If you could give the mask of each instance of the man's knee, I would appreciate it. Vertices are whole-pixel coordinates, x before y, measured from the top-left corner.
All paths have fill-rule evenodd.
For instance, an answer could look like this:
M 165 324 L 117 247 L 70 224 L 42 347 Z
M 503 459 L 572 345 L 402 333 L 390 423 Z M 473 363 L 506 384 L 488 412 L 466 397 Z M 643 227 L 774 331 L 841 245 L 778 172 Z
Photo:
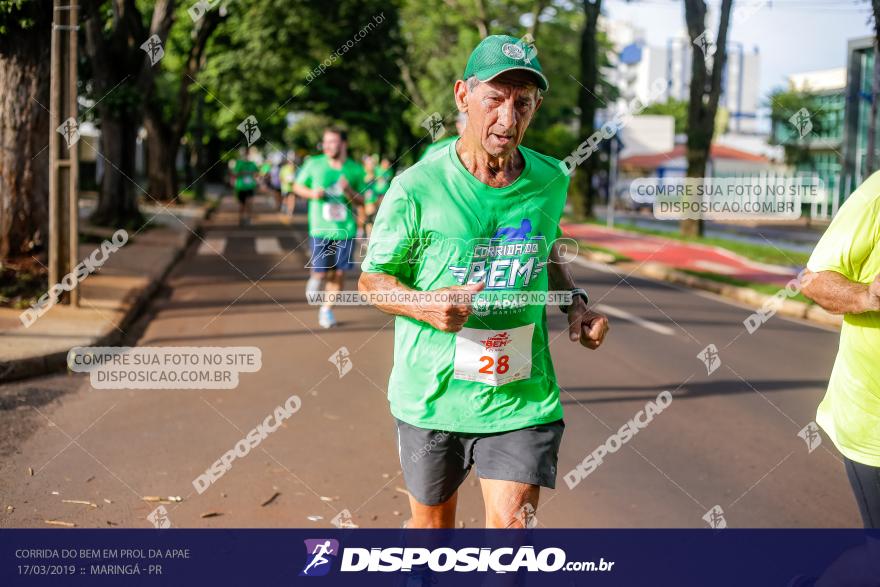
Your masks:
M 539 490 L 537 486 L 519 483 L 510 483 L 492 491 L 491 496 L 486 503 L 486 526 L 492 528 L 529 528 L 535 525 L 535 515 L 537 508 Z

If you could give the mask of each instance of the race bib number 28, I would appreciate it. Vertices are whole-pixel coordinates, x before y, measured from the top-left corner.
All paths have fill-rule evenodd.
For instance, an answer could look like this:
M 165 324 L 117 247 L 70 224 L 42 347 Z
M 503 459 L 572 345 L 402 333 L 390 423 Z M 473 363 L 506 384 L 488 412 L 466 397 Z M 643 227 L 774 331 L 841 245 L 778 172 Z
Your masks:
M 337 222 L 346 220 L 348 212 L 348 208 L 344 204 L 332 202 L 324 202 L 322 208 L 322 216 L 325 221 L 335 221 Z
M 456 336 L 456 349 L 454 367 L 454 377 L 458 379 L 479 382 L 496 386 L 531 377 L 532 359 L 532 339 L 534 323 L 519 327 L 502 330 L 463 328 Z

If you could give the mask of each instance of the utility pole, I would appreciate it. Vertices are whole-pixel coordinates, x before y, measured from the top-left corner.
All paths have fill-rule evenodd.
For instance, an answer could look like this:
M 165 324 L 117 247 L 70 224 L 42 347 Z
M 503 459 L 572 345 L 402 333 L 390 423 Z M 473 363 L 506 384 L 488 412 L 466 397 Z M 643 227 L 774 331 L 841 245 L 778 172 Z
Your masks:
M 78 155 L 79 123 L 77 117 L 77 54 L 78 0 L 53 0 L 53 17 L 51 43 L 50 119 L 49 156 L 50 160 L 49 199 L 49 286 L 59 283 L 67 274 L 72 272 L 78 261 Z M 69 293 L 65 293 L 59 301 L 75 306 L 79 304 L 78 288 L 74 287 Z

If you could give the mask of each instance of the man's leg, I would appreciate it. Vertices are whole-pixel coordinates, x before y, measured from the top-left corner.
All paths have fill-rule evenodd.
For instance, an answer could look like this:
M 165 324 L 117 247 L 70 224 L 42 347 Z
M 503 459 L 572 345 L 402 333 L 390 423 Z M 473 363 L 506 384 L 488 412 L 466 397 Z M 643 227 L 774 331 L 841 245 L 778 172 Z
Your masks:
M 530 522 L 537 511 L 540 487 L 524 483 L 481 478 L 481 486 L 486 512 L 486 528 L 524 528 L 533 526 Z
M 425 505 L 419 502 L 410 495 L 409 499 L 412 516 L 405 526 L 408 528 L 454 528 L 457 502 L 457 490 L 447 501 L 438 505 Z
M 864 525 L 865 529 L 880 529 L 880 468 L 868 466 L 845 458 L 845 467 Z
M 345 272 L 337 269 L 338 270 L 332 270 L 328 272 L 325 287 L 325 292 L 327 293 L 328 299 L 334 298 L 343 288 L 345 276 Z M 328 301 L 323 306 L 332 309 L 333 303 Z

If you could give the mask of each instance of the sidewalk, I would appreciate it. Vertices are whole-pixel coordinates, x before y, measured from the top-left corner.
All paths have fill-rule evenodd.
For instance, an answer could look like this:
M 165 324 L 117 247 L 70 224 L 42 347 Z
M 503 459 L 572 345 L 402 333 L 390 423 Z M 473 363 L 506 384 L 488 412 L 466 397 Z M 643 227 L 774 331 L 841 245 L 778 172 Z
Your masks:
M 660 263 L 674 269 L 719 274 L 737 280 L 778 285 L 783 286 L 800 272 L 800 267 L 785 267 L 755 262 L 720 248 L 613 229 L 590 224 L 563 223 L 562 228 L 565 236 L 590 243 L 628 257 L 637 263 Z
M 145 219 L 153 217 L 147 229 L 131 236 L 127 243 L 111 254 L 102 267 L 78 284 L 81 307 L 74 308 L 57 303 L 25 329 L 20 319 L 23 309 L 0 308 L 0 382 L 43 374 L 63 368 L 68 350 L 76 346 L 99 346 L 112 344 L 122 339 L 129 324 L 152 295 L 168 272 L 195 236 L 212 205 L 210 202 L 163 209 L 159 206 L 141 205 Z M 80 244 L 78 258 L 83 260 L 102 245 L 98 243 Z

